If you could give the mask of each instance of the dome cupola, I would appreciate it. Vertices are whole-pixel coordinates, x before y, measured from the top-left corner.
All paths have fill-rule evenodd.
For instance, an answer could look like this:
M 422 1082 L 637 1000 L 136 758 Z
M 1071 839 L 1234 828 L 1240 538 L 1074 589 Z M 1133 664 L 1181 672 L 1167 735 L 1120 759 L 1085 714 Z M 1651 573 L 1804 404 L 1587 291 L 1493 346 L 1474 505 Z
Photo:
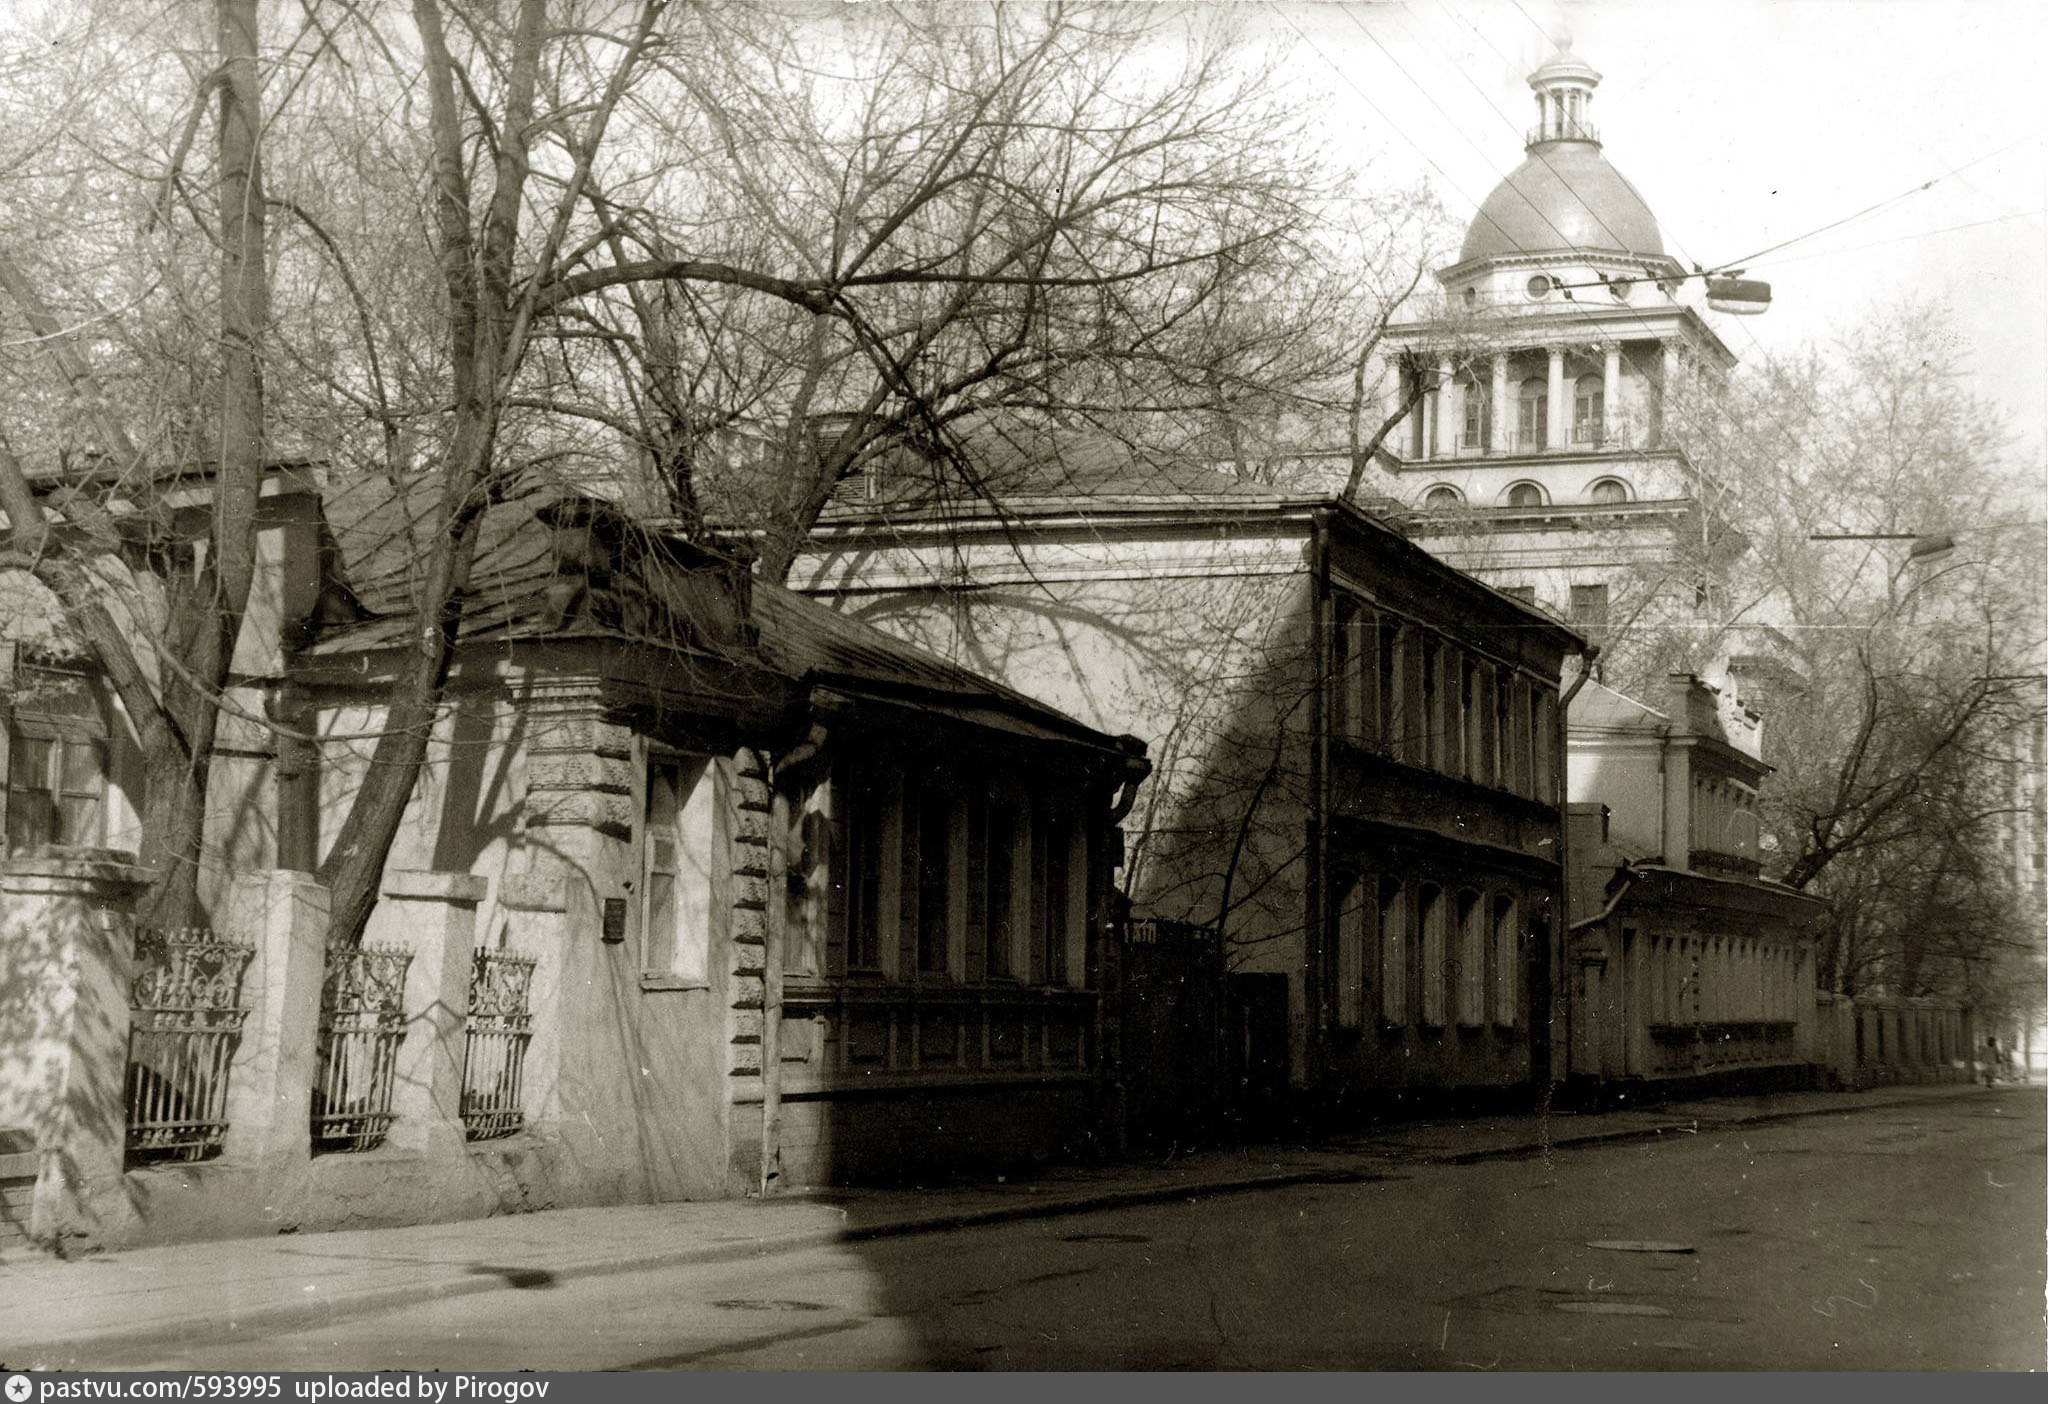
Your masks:
M 1567 40 L 1552 57 L 1527 77 L 1537 102 L 1538 123 L 1527 135 L 1525 161 L 1486 198 L 1468 231 L 1457 265 L 1535 255 L 1593 255 L 1668 263 L 1657 222 L 1640 194 L 1603 156 L 1597 131 L 1589 120 L 1590 102 L 1602 75 L 1574 54 Z
M 1554 142 L 1586 142 L 1598 147 L 1598 134 L 1587 116 L 1594 90 L 1602 79 L 1599 73 L 1571 52 L 1571 40 L 1563 40 L 1557 53 L 1527 77 L 1537 99 L 1539 124 L 1529 132 L 1526 145 L 1529 150 Z

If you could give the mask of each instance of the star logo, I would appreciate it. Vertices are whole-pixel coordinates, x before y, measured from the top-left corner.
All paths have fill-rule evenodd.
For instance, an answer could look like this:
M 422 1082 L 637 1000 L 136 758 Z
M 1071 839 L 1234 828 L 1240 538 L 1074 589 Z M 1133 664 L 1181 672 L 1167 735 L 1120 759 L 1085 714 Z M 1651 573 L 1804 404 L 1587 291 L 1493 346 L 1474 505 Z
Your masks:
M 23 1404 L 31 1395 L 33 1387 L 28 1377 L 18 1373 L 9 1376 L 5 1384 L 6 1399 L 13 1404 Z

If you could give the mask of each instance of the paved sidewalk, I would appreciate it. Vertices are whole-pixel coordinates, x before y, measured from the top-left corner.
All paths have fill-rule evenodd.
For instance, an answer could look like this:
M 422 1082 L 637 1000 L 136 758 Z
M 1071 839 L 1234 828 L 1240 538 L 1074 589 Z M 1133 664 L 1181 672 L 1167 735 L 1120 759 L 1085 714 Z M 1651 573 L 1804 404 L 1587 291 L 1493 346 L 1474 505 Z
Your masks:
M 1982 1092 L 1966 1084 L 1713 1099 L 1599 1114 L 1510 1115 L 1396 1124 L 1309 1148 L 1265 1146 L 1201 1152 L 1160 1163 L 1050 1169 L 1037 1179 L 930 1190 L 831 1190 L 772 1199 L 570 1209 L 426 1226 L 224 1241 L 105 1253 L 70 1263 L 16 1250 L 0 1262 L 0 1367 L 59 1368 L 89 1361 L 91 1346 L 176 1338 L 201 1322 L 211 1331 L 312 1324 L 417 1300 L 537 1286 L 568 1278 L 768 1255 L 797 1248 L 1291 1185 L 1367 1180 L 1396 1166 L 1464 1163 L 1603 1141 L 1701 1132 L 1754 1122 L 1891 1107 Z

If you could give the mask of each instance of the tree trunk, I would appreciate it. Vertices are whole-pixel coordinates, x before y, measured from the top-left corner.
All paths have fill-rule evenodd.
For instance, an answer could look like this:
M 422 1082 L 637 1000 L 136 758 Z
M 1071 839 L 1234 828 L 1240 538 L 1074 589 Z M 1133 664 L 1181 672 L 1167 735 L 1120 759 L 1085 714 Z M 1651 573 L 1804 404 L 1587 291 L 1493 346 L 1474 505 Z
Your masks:
M 204 851 L 207 793 L 219 717 L 218 697 L 228 680 L 254 574 L 256 551 L 256 510 L 264 464 L 264 402 L 259 352 L 268 314 L 265 256 L 265 213 L 260 173 L 260 90 L 257 0 L 217 0 L 216 17 L 221 69 L 218 117 L 220 272 L 220 412 L 208 559 L 197 583 L 176 596 L 163 648 L 183 667 L 162 668 L 160 690 L 170 725 L 166 738 L 146 755 L 142 860 L 155 870 L 140 910 L 146 923 L 169 929 L 195 923 L 199 917 L 197 882 Z

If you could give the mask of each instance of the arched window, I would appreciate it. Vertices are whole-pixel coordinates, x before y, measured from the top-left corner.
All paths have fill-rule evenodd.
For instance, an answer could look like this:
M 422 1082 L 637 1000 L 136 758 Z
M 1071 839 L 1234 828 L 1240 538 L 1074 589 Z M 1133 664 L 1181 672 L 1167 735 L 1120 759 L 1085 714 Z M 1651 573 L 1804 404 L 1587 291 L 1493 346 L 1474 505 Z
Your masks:
M 1602 376 L 1589 374 L 1580 377 L 1575 383 L 1573 427 L 1573 442 L 1580 444 L 1598 444 L 1603 440 L 1604 384 Z
M 1518 992 L 1520 973 L 1515 900 L 1510 896 L 1497 894 L 1493 904 L 1491 975 L 1490 987 L 1493 1021 L 1497 1026 L 1511 1028 L 1517 1024 Z
M 1420 1020 L 1426 1027 L 1443 1028 L 1447 1022 L 1446 989 L 1449 973 L 1446 933 L 1447 919 L 1446 904 L 1442 889 L 1425 883 L 1419 890 L 1417 900 L 1421 941 L 1421 978 L 1422 982 Z
M 1516 449 L 1525 452 L 1539 450 L 1546 445 L 1548 425 L 1548 389 L 1546 380 L 1539 377 L 1532 377 L 1521 382 L 1518 393 Z
M 1544 505 L 1544 496 L 1541 488 L 1533 482 L 1524 481 L 1510 485 L 1502 495 L 1502 502 L 1509 507 L 1536 507 Z
M 1490 384 L 1469 378 L 1461 382 L 1464 421 L 1460 446 L 1466 450 L 1485 452 L 1491 451 L 1492 398 Z
M 1598 504 L 1626 503 L 1631 498 L 1627 484 L 1621 479 L 1609 477 L 1598 480 L 1591 485 L 1588 496 L 1591 502 Z
M 1404 1025 L 1408 1020 L 1408 912 L 1405 889 L 1398 878 L 1387 876 L 1380 878 L 1378 897 L 1379 975 L 1382 1020 L 1389 1025 Z
M 1457 947 L 1454 959 L 1456 1020 L 1461 1027 L 1478 1027 L 1486 1023 L 1486 912 L 1478 892 L 1464 891 L 1456 896 Z
M 1450 510 L 1463 505 L 1465 499 L 1458 489 L 1446 484 L 1438 484 L 1430 488 L 1424 496 L 1423 505 L 1426 510 Z

